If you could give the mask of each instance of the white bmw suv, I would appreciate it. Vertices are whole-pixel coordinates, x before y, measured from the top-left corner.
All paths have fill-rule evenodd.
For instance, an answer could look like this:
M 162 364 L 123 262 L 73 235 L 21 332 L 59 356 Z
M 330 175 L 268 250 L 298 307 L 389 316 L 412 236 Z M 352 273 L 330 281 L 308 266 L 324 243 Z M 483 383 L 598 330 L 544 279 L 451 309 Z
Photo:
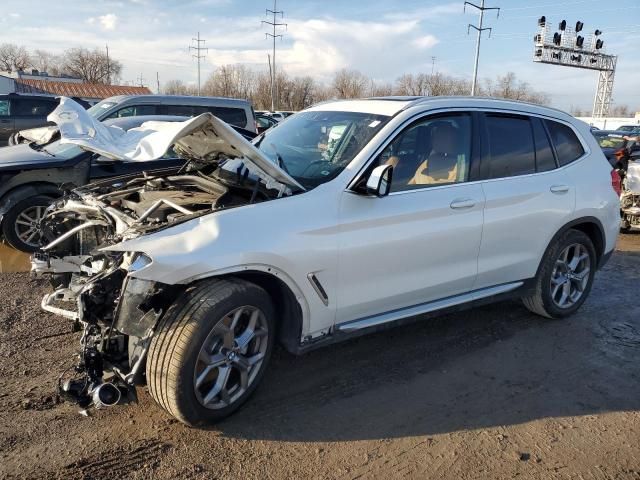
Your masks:
M 619 226 L 619 207 L 609 165 L 586 124 L 558 110 L 518 102 L 481 98 L 391 98 L 325 102 L 299 113 L 249 143 L 209 113 L 170 128 L 155 124 L 138 133 L 138 148 L 102 135 L 99 126 L 83 126 L 84 118 L 63 110 L 56 115 L 63 139 L 115 158 L 141 159 L 162 155 L 169 146 L 190 162 L 181 171 L 161 171 L 80 188 L 49 209 L 44 227 L 50 242 L 33 259 L 33 271 L 51 275 L 56 291 L 43 299 L 43 308 L 74 320 L 84 331 L 79 375 L 64 382 L 63 391 L 84 404 L 113 405 L 136 385 L 147 384 L 154 399 L 174 417 L 189 425 L 208 424 L 233 412 L 250 396 L 262 378 L 276 340 L 295 354 L 364 333 L 390 327 L 425 314 L 518 296 L 531 312 L 554 319 L 574 314 L 588 296 L 596 272 L 612 254 Z

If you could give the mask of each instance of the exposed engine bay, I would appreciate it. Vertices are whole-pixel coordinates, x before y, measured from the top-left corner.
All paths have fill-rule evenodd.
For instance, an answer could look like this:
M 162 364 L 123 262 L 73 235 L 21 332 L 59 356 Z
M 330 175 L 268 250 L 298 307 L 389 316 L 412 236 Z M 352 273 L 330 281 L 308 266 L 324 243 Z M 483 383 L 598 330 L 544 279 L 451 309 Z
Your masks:
M 154 261 L 142 252 L 108 250 L 109 247 L 222 210 L 275 199 L 292 194 L 283 179 L 295 188 L 295 182 L 259 155 L 253 147 L 224 123 L 208 113 L 185 122 L 177 131 L 175 121 L 170 127 L 175 137 L 161 139 L 161 144 L 171 146 L 189 162 L 179 170 L 147 172 L 143 176 L 123 177 L 100 182 L 77 189 L 48 208 L 41 226 L 47 243 L 32 258 L 32 272 L 38 276 L 49 276 L 55 291 L 42 299 L 42 309 L 72 320 L 75 331 L 82 331 L 78 361 L 70 373 L 66 372 L 60 377 L 59 388 L 62 393 L 85 407 L 93 405 L 99 408 L 135 398 L 133 386 L 145 383 L 144 361 L 156 327 L 163 314 L 185 287 L 135 278 L 134 274 Z M 73 136 L 84 129 L 90 132 L 78 141 L 81 147 L 102 152 L 111 151 L 112 156 L 124 155 L 96 133 L 104 125 L 97 125 L 93 131 L 81 122 L 72 129 Z M 155 149 L 154 156 L 165 152 L 155 144 L 141 148 L 142 139 L 134 152 L 139 156 Z M 59 128 L 64 139 L 66 130 L 63 124 Z M 159 127 L 151 135 L 163 132 Z

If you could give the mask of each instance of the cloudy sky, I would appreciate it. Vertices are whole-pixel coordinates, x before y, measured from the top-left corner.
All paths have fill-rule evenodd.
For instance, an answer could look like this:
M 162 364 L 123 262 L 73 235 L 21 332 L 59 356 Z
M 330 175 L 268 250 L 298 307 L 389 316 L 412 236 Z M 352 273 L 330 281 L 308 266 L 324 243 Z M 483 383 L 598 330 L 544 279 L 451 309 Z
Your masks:
M 124 64 L 123 81 L 135 82 L 140 76 L 155 92 L 157 71 L 162 83 L 173 78 L 195 83 L 196 65 L 187 48 L 198 31 L 209 49 L 203 68 L 203 78 L 219 64 L 238 63 L 266 69 L 271 43 L 265 37 L 265 8 L 273 8 L 272 0 L 95 0 L 91 2 L 71 0 L 3 0 L 0 21 L 0 42 L 10 42 L 59 53 L 70 47 L 109 47 L 110 53 Z M 404 72 L 431 72 L 433 56 L 436 71 L 471 79 L 476 35 L 467 35 L 467 24 L 477 22 L 477 14 L 472 8 L 463 13 L 463 0 L 350 0 L 278 0 L 278 8 L 285 11 L 283 22 L 288 24 L 282 40 L 277 42 L 278 67 L 293 75 L 310 74 L 324 81 L 342 67 L 357 69 L 376 80 L 392 81 Z M 573 24 L 577 20 L 584 21 L 586 34 L 601 29 L 607 52 L 619 55 L 613 102 L 640 111 L 640 0 L 555 0 L 486 0 L 486 5 L 502 7 L 499 18 L 489 11 L 484 24 L 493 28 L 492 35 L 483 39 L 479 72 L 481 79 L 512 71 L 539 90 L 550 94 L 554 106 L 567 109 L 573 106 L 591 109 L 597 81 L 596 72 L 532 63 L 532 37 L 537 31 L 536 19 L 542 14 L 555 26 L 562 18 Z

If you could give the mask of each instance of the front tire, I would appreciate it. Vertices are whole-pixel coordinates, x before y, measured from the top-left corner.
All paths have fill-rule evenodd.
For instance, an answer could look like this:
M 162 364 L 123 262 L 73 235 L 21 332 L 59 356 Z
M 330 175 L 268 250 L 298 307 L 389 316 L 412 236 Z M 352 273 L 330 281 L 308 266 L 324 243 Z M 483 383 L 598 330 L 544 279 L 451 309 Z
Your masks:
M 151 343 L 146 368 L 147 381 L 151 395 L 167 412 L 182 422 L 191 426 L 211 424 L 233 413 L 248 399 L 260 382 L 270 358 L 275 336 L 274 310 L 270 297 L 263 289 L 254 284 L 238 279 L 224 279 L 204 282 L 186 291 L 166 313 L 160 323 Z
M 32 253 L 36 251 L 40 248 L 42 239 L 42 231 L 40 227 L 40 223 L 44 215 L 45 210 L 53 202 L 52 198 L 44 195 L 36 195 L 17 202 L 6 214 L 2 222 L 2 232 L 4 237 L 12 247 L 23 252 Z
M 546 251 L 537 275 L 532 293 L 522 298 L 525 307 L 534 313 L 549 318 L 563 318 L 575 313 L 586 299 L 591 289 L 597 265 L 597 256 L 591 239 L 584 233 L 578 230 L 570 229 L 562 234 Z

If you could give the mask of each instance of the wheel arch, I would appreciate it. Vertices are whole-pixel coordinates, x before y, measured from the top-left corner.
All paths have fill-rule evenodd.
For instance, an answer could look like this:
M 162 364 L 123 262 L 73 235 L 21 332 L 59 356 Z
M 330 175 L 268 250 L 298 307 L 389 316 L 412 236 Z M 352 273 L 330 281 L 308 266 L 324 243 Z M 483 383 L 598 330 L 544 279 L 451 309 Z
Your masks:
M 212 275 L 198 278 L 197 281 L 213 279 L 237 278 L 242 279 L 263 288 L 272 299 L 277 318 L 277 339 L 290 353 L 298 354 L 303 332 L 309 321 L 309 307 L 306 299 L 302 291 L 290 277 L 282 271 L 275 267 L 266 265 L 245 265 L 219 271 Z
M 546 253 L 552 245 L 556 242 L 558 238 L 570 229 L 578 230 L 586 234 L 592 242 L 596 251 L 596 263 L 601 267 L 601 261 L 605 256 L 604 250 L 606 246 L 606 240 L 604 227 L 598 218 L 591 216 L 586 216 L 572 220 L 561 227 L 554 235 L 548 243 L 542 258 L 540 260 L 536 275 L 539 271 L 545 258 Z
M 52 198 L 57 198 L 63 194 L 55 184 L 42 181 L 38 182 L 32 182 L 16 186 L 9 190 L 0 197 L 0 215 L 4 215 L 18 202 L 31 196 L 40 195 L 50 196 Z

